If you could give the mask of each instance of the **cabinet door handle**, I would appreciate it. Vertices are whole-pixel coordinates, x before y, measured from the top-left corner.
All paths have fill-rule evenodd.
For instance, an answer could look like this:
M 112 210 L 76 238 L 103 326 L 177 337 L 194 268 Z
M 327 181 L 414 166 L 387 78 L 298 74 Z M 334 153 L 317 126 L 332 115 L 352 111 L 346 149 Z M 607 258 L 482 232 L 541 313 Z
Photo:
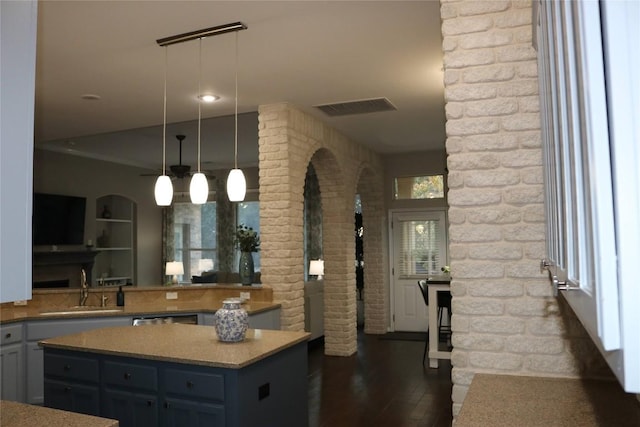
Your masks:
M 12 334 L 10 333 L 6 333 L 5 338 L 11 338 Z
M 63 367 L 63 369 L 66 373 L 67 372 L 71 370 L 71 366 L 70 365 L 66 365 L 66 363 Z
M 131 378 L 131 374 L 129 373 L 124 373 L 124 378 L 125 380 L 129 380 Z
M 152 405 L 153 407 L 153 402 L 150 400 L 147 401 L 147 406 L 151 407 Z
M 169 408 L 169 403 L 167 402 L 165 402 L 163 406 L 165 407 L 163 408 Z
M 187 388 L 192 389 L 194 387 L 194 383 L 191 381 L 187 381 L 186 384 Z

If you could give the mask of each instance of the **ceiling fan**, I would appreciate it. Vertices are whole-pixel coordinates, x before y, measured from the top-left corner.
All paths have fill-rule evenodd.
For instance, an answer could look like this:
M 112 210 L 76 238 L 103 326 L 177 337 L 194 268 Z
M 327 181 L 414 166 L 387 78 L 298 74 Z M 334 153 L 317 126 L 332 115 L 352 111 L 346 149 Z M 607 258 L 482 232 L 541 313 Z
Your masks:
M 176 137 L 179 143 L 179 160 L 178 164 L 174 164 L 169 166 L 168 168 L 170 172 L 166 174 L 173 178 L 178 179 L 182 179 L 191 176 L 191 166 L 189 165 L 182 164 L 182 144 L 186 136 L 179 133 Z M 201 170 L 206 175 L 208 179 L 213 179 L 215 178 L 210 171 Z M 157 176 L 157 174 L 144 174 L 141 176 Z
M 173 175 L 177 178 L 181 179 L 190 176 L 190 170 L 192 168 L 188 165 L 182 165 L 182 146 L 183 140 L 187 137 L 184 135 L 175 135 L 179 142 L 179 164 L 175 165 L 170 165 L 169 168 Z

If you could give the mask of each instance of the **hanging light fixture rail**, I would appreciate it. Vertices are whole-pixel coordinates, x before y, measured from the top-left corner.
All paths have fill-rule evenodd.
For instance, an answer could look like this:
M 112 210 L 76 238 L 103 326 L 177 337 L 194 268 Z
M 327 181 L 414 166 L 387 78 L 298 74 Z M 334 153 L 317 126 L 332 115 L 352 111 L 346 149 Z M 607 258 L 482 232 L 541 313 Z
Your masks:
M 227 24 L 203 29 L 180 34 L 155 40 L 159 46 L 166 46 L 202 38 L 238 31 L 244 30 L 248 28 L 243 22 L 235 22 Z

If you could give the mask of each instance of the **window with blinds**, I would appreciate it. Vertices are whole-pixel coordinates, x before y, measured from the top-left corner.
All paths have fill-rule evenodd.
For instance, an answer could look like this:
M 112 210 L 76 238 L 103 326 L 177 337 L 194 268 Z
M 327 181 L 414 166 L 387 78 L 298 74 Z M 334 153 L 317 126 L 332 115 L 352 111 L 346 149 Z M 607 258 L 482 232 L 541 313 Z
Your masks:
M 394 227 L 394 234 L 398 251 L 398 272 L 400 278 L 404 278 L 429 275 L 442 274 L 441 268 L 447 263 L 445 215 L 443 211 L 415 214 L 397 215 Z

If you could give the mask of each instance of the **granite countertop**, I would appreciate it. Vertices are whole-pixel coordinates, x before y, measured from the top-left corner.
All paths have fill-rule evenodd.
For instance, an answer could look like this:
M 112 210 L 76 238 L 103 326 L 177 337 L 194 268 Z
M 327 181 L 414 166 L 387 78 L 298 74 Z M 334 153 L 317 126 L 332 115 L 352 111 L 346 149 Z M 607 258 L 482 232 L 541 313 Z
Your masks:
M 89 302 L 86 307 L 77 307 L 79 289 L 71 289 L 34 292 L 34 299 L 25 306 L 3 304 L 0 308 L 0 324 L 30 320 L 37 320 L 91 317 L 124 316 L 167 315 L 185 313 L 214 313 L 222 307 L 222 301 L 228 298 L 238 297 L 241 292 L 257 291 L 261 294 L 252 294 L 252 298 L 241 305 L 250 315 L 280 308 L 280 304 L 271 301 L 271 288 L 224 285 L 222 286 L 194 286 L 127 288 L 125 292 L 126 297 L 124 307 L 116 307 L 115 302 L 115 293 L 118 288 L 89 288 Z M 109 297 L 107 308 L 98 306 L 101 294 Z M 174 294 L 178 299 L 166 299 L 165 294 Z
M 616 381 L 534 377 L 501 375 L 475 374 L 455 423 L 455 427 L 467 427 L 488 426 L 497 427 L 530 426 L 550 427 L 571 426 L 598 426 L 635 427 L 640 426 L 640 404 L 634 395 L 626 393 Z
M 223 299 L 219 299 L 200 301 L 184 301 L 176 300 L 156 301 L 147 303 L 127 304 L 123 307 L 112 306 L 104 307 L 89 306 L 85 307 L 22 307 L 18 306 L 7 309 L 0 310 L 0 323 L 8 323 L 27 320 L 42 320 L 58 318 L 81 318 L 111 316 L 142 316 L 152 314 L 160 314 L 164 315 L 199 312 L 204 313 L 214 313 L 222 307 Z M 241 305 L 250 315 L 282 307 L 277 303 L 262 301 L 250 301 Z
M 120 423 L 115 420 L 65 411 L 38 406 L 8 401 L 0 401 L 0 424 L 4 427 L 33 427 L 37 426 L 58 427 L 117 427 Z
M 112 355 L 206 366 L 239 369 L 301 342 L 307 341 L 310 335 L 308 332 L 252 329 L 248 330 L 244 341 L 237 343 L 228 343 L 219 341 L 214 328 L 209 326 L 173 324 L 135 326 L 109 327 L 44 340 L 39 343 L 41 347 Z

